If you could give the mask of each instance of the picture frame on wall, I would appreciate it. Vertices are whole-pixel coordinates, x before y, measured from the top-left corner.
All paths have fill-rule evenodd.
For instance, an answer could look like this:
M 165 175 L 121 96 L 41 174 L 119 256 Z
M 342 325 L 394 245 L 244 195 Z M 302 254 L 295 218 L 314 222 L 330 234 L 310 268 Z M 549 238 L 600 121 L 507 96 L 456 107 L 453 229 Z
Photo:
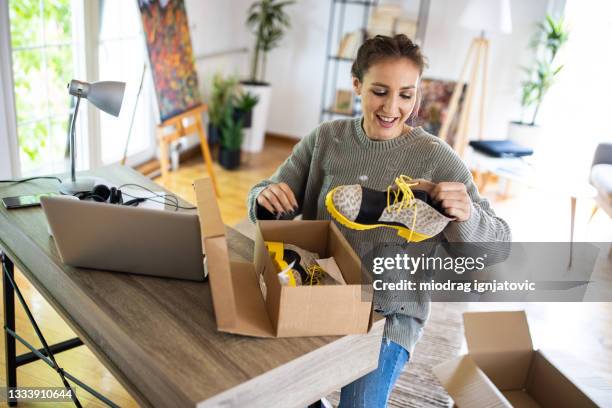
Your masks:
M 336 95 L 332 109 L 335 112 L 345 114 L 352 114 L 354 105 L 353 102 L 353 94 L 352 90 L 340 89 L 336 91 Z
M 434 135 L 438 136 L 441 128 L 448 115 L 448 111 L 453 91 L 456 85 L 456 81 L 431 78 L 422 78 L 420 85 L 421 98 L 420 107 L 417 115 L 413 121 L 412 126 L 422 126 L 424 130 Z M 460 115 L 455 115 L 449 129 L 449 133 L 446 141 L 450 144 L 453 145 L 458 128 Z M 458 112 L 462 111 L 467 90 L 467 84 L 464 84 L 459 101 Z

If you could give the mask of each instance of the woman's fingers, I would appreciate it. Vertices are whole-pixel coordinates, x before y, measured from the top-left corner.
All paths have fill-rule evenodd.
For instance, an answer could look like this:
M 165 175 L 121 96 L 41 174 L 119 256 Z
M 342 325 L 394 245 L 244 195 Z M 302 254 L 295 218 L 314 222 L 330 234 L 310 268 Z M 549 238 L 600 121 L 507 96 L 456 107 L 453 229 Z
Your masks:
M 468 196 L 465 192 L 457 191 L 443 191 L 434 196 L 431 197 L 436 201 L 453 200 L 457 200 L 466 201 Z
M 464 209 L 466 205 L 466 202 L 462 200 L 445 199 L 440 202 L 440 206 L 445 210 L 449 209 L 454 208 Z
M 261 194 L 262 195 L 270 202 L 273 207 L 273 213 L 283 213 L 284 209 L 282 205 L 276 196 L 271 190 L 270 188 L 266 188 Z
M 297 201 L 293 193 L 287 184 L 283 183 L 271 184 L 258 195 L 257 202 L 269 211 L 275 213 L 289 213 L 294 211 L 298 206 Z
M 434 201 L 440 204 L 447 216 L 453 217 L 458 221 L 465 221 L 469 219 L 471 215 L 471 201 L 465 185 L 459 182 L 441 182 L 434 187 L 430 195 Z
M 263 192 L 258 195 L 257 200 L 258 203 L 271 213 L 275 213 L 277 211 L 276 210 L 270 201 L 264 196 Z
M 294 194 L 290 187 L 285 183 L 279 183 L 278 186 L 284 191 L 292 205 L 293 209 L 297 209 L 299 206 Z
M 271 185 L 268 189 L 276 198 L 281 205 L 281 209 L 280 212 L 286 212 L 284 213 L 292 212 L 294 207 L 289 198 L 286 192 L 277 184 Z
M 452 207 L 444 210 L 448 217 L 454 218 L 459 221 L 463 221 L 469 219 L 469 213 L 464 209 Z

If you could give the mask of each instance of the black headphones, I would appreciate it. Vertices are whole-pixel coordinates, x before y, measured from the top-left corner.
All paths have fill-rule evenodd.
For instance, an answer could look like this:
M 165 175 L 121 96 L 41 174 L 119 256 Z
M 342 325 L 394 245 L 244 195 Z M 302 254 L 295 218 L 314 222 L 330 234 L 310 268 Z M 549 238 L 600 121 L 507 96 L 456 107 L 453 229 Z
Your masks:
M 82 200 L 88 199 L 92 199 L 98 202 L 107 202 L 111 204 L 115 204 L 129 206 L 136 206 L 140 203 L 145 201 L 147 198 L 134 198 L 123 203 L 123 195 L 120 189 L 113 187 L 109 187 L 103 184 L 99 184 L 94 187 L 91 192 L 87 192 L 78 194 L 77 197 Z

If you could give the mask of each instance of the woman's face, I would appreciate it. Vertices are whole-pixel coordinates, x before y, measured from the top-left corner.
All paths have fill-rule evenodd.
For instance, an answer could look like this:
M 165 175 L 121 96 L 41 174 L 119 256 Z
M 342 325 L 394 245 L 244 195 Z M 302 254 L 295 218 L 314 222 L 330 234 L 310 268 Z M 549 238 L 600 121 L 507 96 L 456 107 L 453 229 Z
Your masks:
M 361 96 L 364 121 L 363 126 L 366 133 L 369 138 L 380 140 L 388 140 L 401 135 L 404 128 L 404 124 L 414 110 L 417 98 L 417 90 L 419 78 L 419 70 L 415 64 L 407 58 L 386 58 L 372 65 L 365 74 L 362 82 L 357 78 L 353 77 L 353 86 L 356 94 Z

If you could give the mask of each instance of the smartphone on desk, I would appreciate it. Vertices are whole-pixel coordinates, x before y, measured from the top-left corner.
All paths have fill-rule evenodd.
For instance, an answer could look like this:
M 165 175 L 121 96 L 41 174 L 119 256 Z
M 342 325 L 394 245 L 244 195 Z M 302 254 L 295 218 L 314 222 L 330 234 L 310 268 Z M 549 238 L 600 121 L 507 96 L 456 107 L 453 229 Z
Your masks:
M 29 207 L 38 206 L 40 205 L 40 198 L 44 196 L 56 196 L 60 193 L 49 192 L 51 193 L 44 193 L 32 195 L 28 195 L 11 197 L 6 197 L 2 199 L 4 206 L 8 209 L 12 209 Z

